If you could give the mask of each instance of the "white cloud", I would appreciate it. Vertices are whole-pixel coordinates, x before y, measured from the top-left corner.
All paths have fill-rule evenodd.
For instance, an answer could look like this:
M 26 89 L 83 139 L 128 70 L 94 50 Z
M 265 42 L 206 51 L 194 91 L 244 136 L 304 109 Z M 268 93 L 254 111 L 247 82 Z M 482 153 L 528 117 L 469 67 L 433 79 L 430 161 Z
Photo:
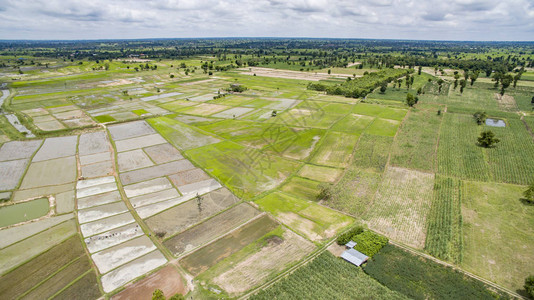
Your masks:
M 0 0 L 0 39 L 64 39 L 194 37 L 270 36 L 293 37 L 391 38 L 406 39 L 501 40 L 533 40 L 534 24 L 534 5 L 531 0 L 453 0 L 449 1 L 435 0 L 269 0 L 135 0 L 131 1 L 119 0 L 110 1 L 102 0 Z

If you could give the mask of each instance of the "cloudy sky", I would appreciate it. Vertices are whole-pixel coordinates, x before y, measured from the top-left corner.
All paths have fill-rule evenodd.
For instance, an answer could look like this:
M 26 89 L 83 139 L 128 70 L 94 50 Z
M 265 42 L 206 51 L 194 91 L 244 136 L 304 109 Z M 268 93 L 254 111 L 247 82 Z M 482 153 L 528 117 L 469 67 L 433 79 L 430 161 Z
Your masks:
M 314 37 L 460 40 L 534 40 L 534 0 L 234 0 L 51 0 L 0 0 L 0 39 L 105 39 L 207 37 Z

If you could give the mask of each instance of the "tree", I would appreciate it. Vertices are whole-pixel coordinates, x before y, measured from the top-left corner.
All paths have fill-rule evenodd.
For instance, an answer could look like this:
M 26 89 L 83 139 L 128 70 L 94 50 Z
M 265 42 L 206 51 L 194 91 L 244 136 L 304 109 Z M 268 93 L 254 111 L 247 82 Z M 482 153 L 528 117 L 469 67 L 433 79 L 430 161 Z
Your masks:
M 488 131 L 483 131 L 480 136 L 477 140 L 479 145 L 485 148 L 488 148 L 496 146 L 494 145 L 500 142 L 500 139 L 496 138 L 495 139 L 495 135 L 492 131 L 486 130 Z
M 531 104 L 533 104 L 534 106 L 534 97 L 533 95 L 531 102 Z
M 152 296 L 152 300 L 166 300 L 166 298 L 163 293 L 160 289 L 156 289 L 153 293 Z
M 437 82 L 439 87 L 438 89 L 438 93 L 441 93 L 443 82 L 444 84 L 444 80 L 440 78 Z
M 523 193 L 524 196 L 526 201 L 530 204 L 534 204 L 534 180 Z
M 477 71 L 470 74 L 470 85 L 473 86 L 473 85 L 478 78 L 479 72 Z
M 277 115 L 277 111 L 275 110 L 273 110 L 271 115 L 272 117 L 276 117 Z
M 387 87 L 386 83 L 385 83 L 381 85 L 380 90 L 381 93 L 385 93 L 387 88 Z
M 529 275 L 525 280 L 525 282 L 524 287 L 531 298 L 534 298 L 534 275 Z
M 185 300 L 185 297 L 183 295 L 179 294 L 175 294 L 175 295 L 168 299 L 171 300 Z
M 487 115 L 486 112 L 482 112 L 478 111 L 477 112 L 473 114 L 474 118 L 475 118 L 478 125 L 482 125 L 486 120 L 487 119 Z
M 411 107 L 413 107 L 416 103 L 416 97 L 414 97 L 414 95 L 410 93 L 408 93 L 406 97 L 406 104 Z
M 421 75 L 422 70 L 422 66 L 419 66 L 418 69 L 418 75 Z

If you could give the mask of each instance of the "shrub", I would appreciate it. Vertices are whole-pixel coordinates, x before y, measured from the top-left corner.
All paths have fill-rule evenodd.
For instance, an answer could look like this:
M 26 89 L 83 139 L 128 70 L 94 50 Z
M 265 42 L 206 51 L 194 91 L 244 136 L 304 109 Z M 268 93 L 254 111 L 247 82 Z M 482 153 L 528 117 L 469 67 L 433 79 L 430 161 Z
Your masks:
M 353 237 L 352 240 L 358 244 L 355 247 L 355 249 L 370 257 L 374 256 L 377 253 L 386 245 L 388 244 L 388 239 L 375 233 L 371 231 L 365 231 Z
M 360 234 L 364 231 L 363 227 L 359 226 L 357 226 L 350 229 L 350 230 L 340 235 L 337 240 L 337 244 L 340 245 L 344 245 L 350 241 L 356 236 Z
M 528 277 L 525 279 L 524 289 L 525 288 L 529 296 L 534 299 L 534 275 L 532 275 Z

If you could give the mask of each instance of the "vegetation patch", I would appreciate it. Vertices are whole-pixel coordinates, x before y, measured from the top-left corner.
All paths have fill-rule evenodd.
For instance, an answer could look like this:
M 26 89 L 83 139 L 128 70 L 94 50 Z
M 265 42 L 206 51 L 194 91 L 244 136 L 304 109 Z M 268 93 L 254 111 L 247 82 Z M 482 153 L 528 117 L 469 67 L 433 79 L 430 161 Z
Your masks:
M 205 271 L 220 261 L 241 249 L 252 242 L 260 238 L 279 225 L 267 215 L 263 215 L 249 223 L 215 241 L 215 242 L 204 247 L 187 256 L 180 260 L 180 264 L 189 272 L 195 276 Z
M 408 299 L 400 293 L 390 290 L 366 274 L 359 268 L 336 257 L 326 251 L 311 262 L 293 272 L 288 276 L 254 295 L 250 299 L 258 300 L 283 299 L 344 299 L 357 297 L 363 299 Z
M 302 234 L 314 241 L 319 241 L 334 236 L 336 232 L 352 223 L 353 219 L 310 201 L 306 201 L 302 199 L 296 198 L 281 192 L 274 192 L 255 201 L 261 209 L 272 213 L 276 218 L 289 227 Z
M 371 206 L 364 217 L 371 228 L 391 238 L 402 242 L 417 248 L 423 248 L 426 235 L 427 223 L 427 215 L 430 210 L 434 178 L 433 174 L 426 173 L 405 169 L 390 167 L 385 174 Z
M 401 293 L 410 298 L 415 299 L 495 299 L 503 297 L 491 291 L 481 282 L 452 269 L 439 264 L 422 257 L 411 254 L 392 245 L 387 245 L 366 264 L 363 268 L 365 272 L 382 284 L 392 290 Z
M 462 231 L 461 201 L 461 181 L 451 178 L 440 176 L 436 176 L 434 186 L 432 204 L 428 218 L 428 226 L 425 246 L 425 250 L 434 256 L 449 261 L 456 263 L 460 263 L 462 258 L 462 242 L 463 238 Z
M 94 119 L 100 123 L 104 123 L 113 122 L 117 120 L 113 117 L 109 115 L 98 115 L 100 116 L 95 116 Z
M 521 201 L 526 187 L 508 184 L 474 182 L 466 181 L 463 186 L 462 192 L 463 246 L 463 257 L 461 265 L 467 270 L 513 290 L 521 289 L 525 278 L 534 270 L 534 206 L 528 205 Z

